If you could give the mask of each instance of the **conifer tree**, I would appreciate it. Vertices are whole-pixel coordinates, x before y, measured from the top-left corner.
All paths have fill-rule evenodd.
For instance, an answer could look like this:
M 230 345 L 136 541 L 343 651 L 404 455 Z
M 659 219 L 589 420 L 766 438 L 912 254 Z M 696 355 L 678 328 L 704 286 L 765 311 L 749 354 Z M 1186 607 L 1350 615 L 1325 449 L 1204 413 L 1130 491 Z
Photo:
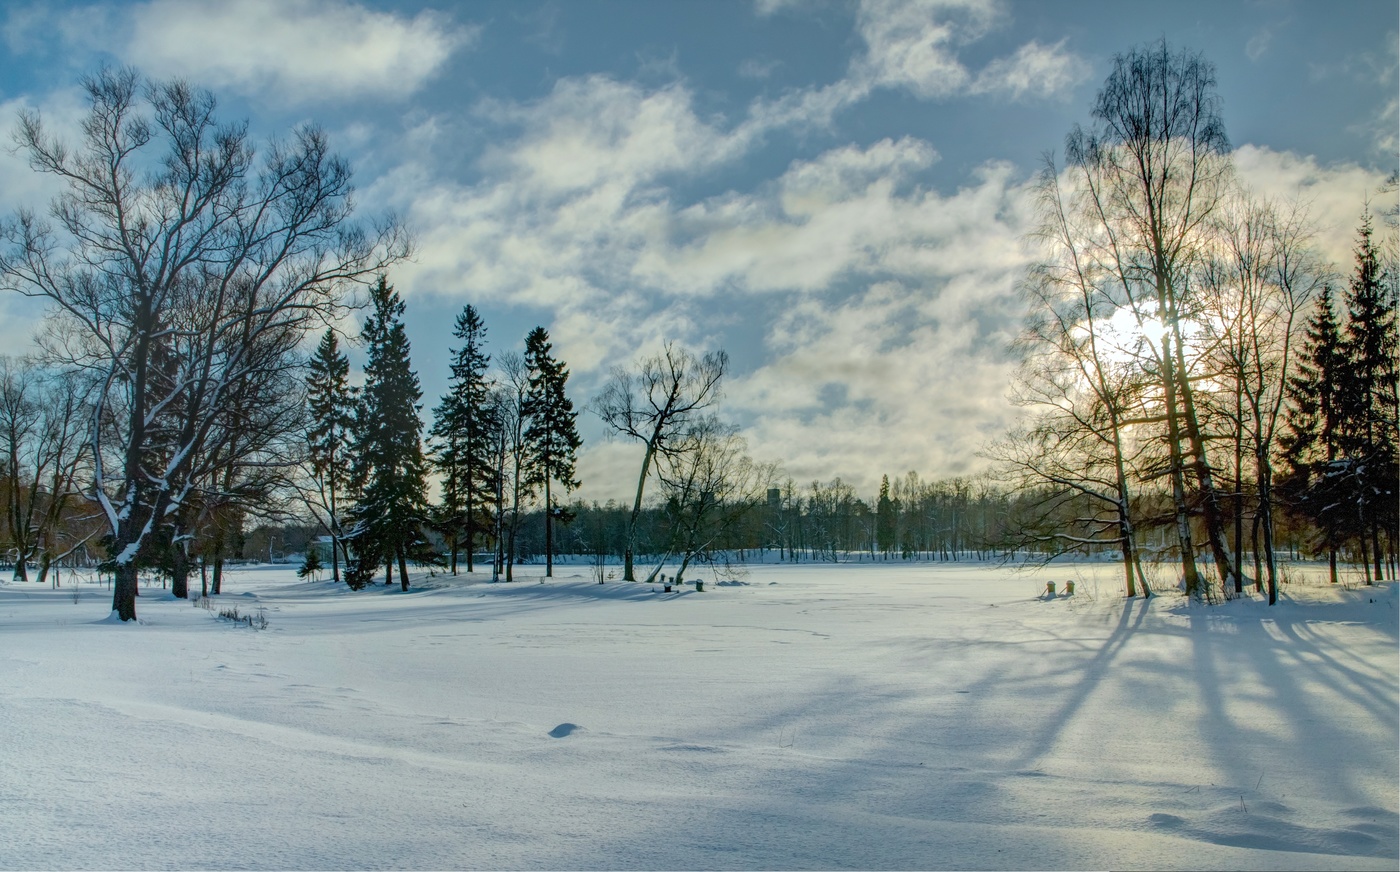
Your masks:
M 492 451 L 499 428 L 495 404 L 490 397 L 493 385 L 487 374 L 491 358 L 484 350 L 485 329 L 483 321 L 473 306 L 467 305 L 457 319 L 453 334 L 465 343 L 454 354 L 449 390 L 435 411 L 431 434 L 434 438 L 433 463 L 443 476 L 443 493 L 439 511 L 439 527 L 448 540 L 451 573 L 457 575 L 459 550 L 465 546 L 468 572 L 473 571 L 473 553 L 478 538 L 490 534 L 496 490 Z
M 1340 387 L 1344 365 L 1341 328 L 1337 320 L 1330 286 L 1324 286 L 1306 330 L 1295 373 L 1288 378 L 1288 391 L 1291 404 L 1287 413 L 1286 432 L 1281 440 L 1287 469 L 1281 484 L 1281 492 L 1294 509 L 1318 528 L 1329 556 L 1330 580 L 1337 583 L 1337 551 L 1342 542 L 1344 524 L 1338 513 L 1339 495 L 1335 493 L 1335 480 L 1329 473 L 1339 454 L 1340 420 Z
M 526 484 L 543 487 L 545 500 L 545 529 L 546 577 L 552 576 L 553 538 L 553 521 L 558 520 L 569 521 L 567 510 L 556 505 L 551 492 L 551 483 L 558 482 L 568 493 L 580 484 L 574 478 L 577 448 L 582 444 L 576 428 L 577 413 L 565 392 L 569 371 L 563 363 L 554 359 L 547 332 L 538 326 L 527 335 L 525 361 L 529 375 L 529 386 L 524 406 L 528 422 L 525 432 L 527 451 Z
M 368 354 L 356 430 L 356 483 L 362 488 L 354 516 L 354 534 L 358 563 L 354 572 L 360 582 L 367 581 L 372 567 L 382 560 L 386 570 L 386 584 L 392 581 L 393 563 L 398 564 L 402 590 L 408 590 L 407 559 L 426 557 L 427 543 L 422 530 L 427 517 L 425 465 L 421 443 L 422 422 L 419 417 L 421 390 L 416 374 L 410 367 L 410 349 L 402 319 L 404 303 L 382 275 L 371 293 L 373 309 L 361 333 Z
M 1395 386 L 1396 380 L 1396 314 L 1393 302 L 1385 291 L 1378 249 L 1373 238 L 1373 227 L 1369 211 L 1362 219 L 1356 253 L 1356 265 L 1347 296 L 1348 319 L 1342 343 L 1347 372 L 1339 393 L 1343 425 L 1341 436 L 1346 463 L 1341 473 L 1349 484 L 1349 504 L 1355 514 L 1355 529 L 1369 583 L 1373 562 L 1376 581 L 1383 575 L 1382 536 L 1395 545 L 1397 512 L 1397 450 Z
M 332 573 L 334 582 L 340 582 L 340 553 L 343 546 L 343 510 L 349 482 L 347 456 L 354 420 L 355 395 L 348 382 L 349 360 L 339 349 L 335 329 L 328 329 L 310 361 L 307 382 L 307 397 L 311 421 L 307 439 L 312 470 L 319 492 L 320 508 L 326 512 L 326 527 L 332 538 Z
M 890 495 L 890 486 L 888 475 L 883 475 L 877 502 L 876 535 L 878 547 L 883 556 L 888 556 L 895 546 L 896 531 L 895 516 L 896 511 L 894 503 Z

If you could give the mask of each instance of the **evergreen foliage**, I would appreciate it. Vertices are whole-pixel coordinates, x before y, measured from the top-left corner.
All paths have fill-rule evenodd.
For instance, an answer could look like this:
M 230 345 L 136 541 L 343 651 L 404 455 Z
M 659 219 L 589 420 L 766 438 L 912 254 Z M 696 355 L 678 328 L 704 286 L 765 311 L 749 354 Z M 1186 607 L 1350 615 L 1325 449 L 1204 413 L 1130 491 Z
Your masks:
M 1348 319 L 1342 345 L 1348 371 L 1338 395 L 1342 416 L 1342 462 L 1334 462 L 1331 475 L 1342 479 L 1364 565 L 1371 554 L 1377 579 L 1382 575 L 1382 535 L 1395 539 L 1397 516 L 1397 469 L 1396 334 L 1395 302 L 1385 292 L 1379 254 L 1374 239 L 1370 213 L 1365 214 L 1358 232 L 1356 264 L 1347 296 Z
M 402 319 L 404 304 L 382 275 L 371 293 L 373 309 L 361 333 L 368 353 L 357 421 L 354 478 L 360 492 L 354 516 L 355 577 L 367 581 L 373 565 L 384 563 L 387 583 L 392 580 L 392 563 L 398 562 L 402 589 L 408 590 L 407 560 L 427 557 L 427 541 L 422 530 L 427 519 L 426 467 L 421 444 L 422 423 L 418 415 L 422 393 L 416 373 L 410 368 L 410 348 Z
M 354 424 L 355 393 L 349 385 L 349 360 L 339 349 L 337 333 L 328 328 L 309 363 L 309 373 L 306 381 L 308 405 L 311 419 L 307 436 L 310 461 L 327 517 L 327 529 L 332 538 L 332 572 L 334 581 L 341 581 L 339 560 L 342 538 L 343 503 L 348 494 L 350 484 L 347 459 L 351 435 Z
M 303 578 L 311 577 L 313 581 L 317 579 L 319 573 L 323 568 L 318 551 L 314 546 L 309 547 L 306 554 L 302 565 L 297 571 L 298 577 Z
M 473 570 L 473 554 L 476 542 L 489 539 L 496 500 L 495 464 L 492 459 L 492 450 L 500 425 L 497 409 L 491 395 L 493 383 L 488 374 L 490 356 L 484 352 L 485 326 L 474 306 L 467 305 L 456 321 L 454 335 L 464 343 L 454 354 L 449 390 L 434 411 L 432 463 L 442 476 L 443 487 L 442 500 L 437 508 L 435 525 L 445 538 L 449 547 L 451 572 L 456 575 L 459 551 L 465 547 L 468 573 Z
M 1397 349 L 1396 300 L 1386 293 L 1369 213 L 1360 225 L 1355 268 L 1345 297 L 1346 321 L 1339 324 L 1330 292 L 1323 293 L 1308 327 L 1296 375 L 1290 379 L 1289 431 L 1284 441 L 1286 465 L 1285 490 L 1295 511 L 1315 525 L 1329 554 L 1335 580 L 1336 551 L 1353 544 L 1369 579 L 1383 577 L 1383 544 L 1388 540 L 1392 550 L 1400 532 L 1400 514 L 1397 510 L 1397 481 L 1400 477 L 1397 450 L 1396 353 Z
M 888 555 L 895 547 L 896 541 L 896 509 L 890 495 L 890 485 L 888 475 L 883 475 L 877 502 L 877 517 L 876 521 L 877 539 L 877 545 L 882 554 Z
M 1288 385 L 1291 404 L 1287 416 L 1286 431 L 1282 439 L 1286 472 L 1280 484 L 1281 493 L 1297 512 L 1312 521 L 1321 536 L 1320 545 L 1328 551 L 1334 582 L 1336 578 L 1336 552 L 1342 542 L 1345 525 L 1336 511 L 1341 502 L 1338 494 L 1332 492 L 1333 481 L 1326 474 L 1339 453 L 1340 417 L 1339 393 L 1344 364 L 1341 329 L 1336 317 L 1331 287 L 1324 287 L 1305 331 L 1304 343 Z
M 545 328 L 537 327 L 528 334 L 526 341 L 525 362 L 530 378 L 523 411 L 528 421 L 524 435 L 526 450 L 525 483 L 530 486 L 542 486 L 544 490 L 546 527 L 546 576 L 552 576 L 553 526 L 556 520 L 569 521 L 567 510 L 557 505 L 552 495 L 551 484 L 557 481 L 567 493 L 580 485 L 574 478 L 577 448 L 582 444 L 576 428 L 577 413 L 565 390 L 569 372 L 565 365 L 552 356 L 552 348 Z

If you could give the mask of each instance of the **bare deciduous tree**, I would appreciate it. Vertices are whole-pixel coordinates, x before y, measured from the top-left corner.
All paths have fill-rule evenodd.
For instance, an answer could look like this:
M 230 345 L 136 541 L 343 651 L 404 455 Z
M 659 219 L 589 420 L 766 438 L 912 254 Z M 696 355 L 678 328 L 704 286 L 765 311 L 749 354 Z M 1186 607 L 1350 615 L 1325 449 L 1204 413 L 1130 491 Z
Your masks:
M 244 124 L 219 123 L 214 96 L 179 81 L 148 82 L 132 69 L 105 70 L 83 80 L 89 106 L 76 149 L 51 135 L 35 112 L 22 112 L 15 138 L 35 171 L 53 176 L 67 188 L 51 205 L 51 221 L 23 210 L 0 229 L 0 285 L 53 303 L 68 360 L 90 372 L 97 382 L 91 436 L 95 469 L 93 493 L 107 518 L 115 579 L 113 608 L 123 620 L 135 619 L 137 558 L 165 518 L 175 514 L 200 484 L 192 468 L 244 382 L 257 377 L 262 355 L 249 354 L 270 336 L 301 335 L 337 312 L 345 285 L 364 281 L 408 253 L 409 239 L 392 219 L 370 229 L 354 221 L 349 165 L 331 153 L 321 130 L 304 126 L 256 154 Z
M 1149 593 L 1138 569 L 1130 481 L 1136 439 L 1131 429 L 1145 417 L 1145 385 L 1133 362 L 1142 352 L 1141 339 L 1113 327 L 1122 299 L 1114 271 L 1105 269 L 1084 241 L 1093 238 L 1095 227 L 1084 227 L 1083 198 L 1064 192 L 1057 167 L 1048 157 L 1036 188 L 1041 220 L 1036 236 L 1043 257 L 1033 265 L 1023 286 L 1029 305 L 1028 321 L 1018 344 L 1023 355 L 1016 400 L 1037 412 L 1035 421 L 989 451 L 1021 485 L 1042 494 L 1039 517 L 1060 519 L 1062 504 L 1083 497 L 1090 505 L 1074 530 L 1047 530 L 1032 522 L 1023 532 L 1041 544 L 1053 546 L 1046 553 L 1092 545 L 1115 544 L 1120 548 L 1128 596 L 1135 596 L 1140 582 Z
M 675 580 L 679 584 L 691 563 L 714 563 L 716 545 L 766 502 L 768 485 L 777 477 L 777 464 L 760 464 L 748 456 L 746 444 L 733 428 L 722 423 L 712 416 L 706 416 L 693 424 L 682 438 L 684 443 L 663 458 L 657 469 L 671 525 L 670 553 L 680 555 L 681 561 Z M 651 572 L 647 580 L 651 582 L 664 563 L 664 558 Z
M 533 489 L 527 479 L 525 432 L 528 424 L 526 404 L 529 390 L 529 372 L 523 356 L 516 352 L 505 352 L 498 357 L 500 373 L 493 396 L 494 419 L 499 427 L 495 455 L 497 491 L 496 508 L 497 548 L 492 580 L 498 580 L 503 570 L 506 582 L 512 581 L 522 506 L 533 497 Z
M 661 354 L 643 360 L 635 371 L 619 368 L 614 369 L 611 381 L 593 403 L 593 408 L 616 434 L 641 441 L 645 448 L 624 547 L 624 580 L 633 581 L 637 520 L 641 512 L 647 478 L 659 460 L 686 449 L 685 432 L 719 399 L 721 382 L 728 365 L 728 356 L 723 350 L 706 353 L 701 358 L 668 342 Z
M 1303 211 L 1297 207 L 1285 210 L 1240 194 L 1213 219 L 1213 247 L 1201 270 L 1203 343 L 1210 349 L 1209 360 L 1229 385 L 1222 393 L 1222 418 L 1231 422 L 1236 449 L 1235 592 L 1241 592 L 1243 576 L 1239 562 L 1242 549 L 1243 506 L 1241 456 L 1246 449 L 1252 457 L 1255 489 L 1255 523 L 1259 536 L 1253 547 L 1256 584 L 1267 584 L 1270 605 L 1277 601 L 1277 582 L 1274 555 L 1274 457 L 1278 444 L 1299 318 L 1329 276 L 1309 244 L 1311 235 Z
M 1078 197 L 1088 219 L 1079 225 L 1090 232 L 1075 241 L 1079 254 L 1114 278 L 1124 306 L 1154 341 L 1147 347 L 1161 392 L 1178 543 L 1187 589 L 1196 594 L 1202 589 L 1190 523 L 1197 502 L 1204 520 L 1208 543 L 1223 583 L 1235 572 L 1223 534 L 1223 514 L 1186 354 L 1185 329 L 1197 304 L 1191 279 L 1204 253 L 1203 238 L 1212 215 L 1231 189 L 1233 175 L 1212 66 L 1198 54 L 1171 50 L 1164 40 L 1116 57 L 1114 68 L 1095 100 L 1093 130 L 1074 129 L 1065 143 Z M 1196 487 L 1187 489 L 1188 470 Z
M 37 557 L 40 564 L 40 582 L 44 581 L 51 563 L 65 554 L 58 548 L 64 512 L 73 504 L 80 475 L 88 459 L 82 386 L 75 374 L 55 372 L 34 361 L 0 356 L 0 456 L 0 479 L 5 480 L 5 529 L 15 561 L 14 580 L 28 581 L 28 564 Z M 70 546 L 80 545 L 87 538 L 81 538 Z

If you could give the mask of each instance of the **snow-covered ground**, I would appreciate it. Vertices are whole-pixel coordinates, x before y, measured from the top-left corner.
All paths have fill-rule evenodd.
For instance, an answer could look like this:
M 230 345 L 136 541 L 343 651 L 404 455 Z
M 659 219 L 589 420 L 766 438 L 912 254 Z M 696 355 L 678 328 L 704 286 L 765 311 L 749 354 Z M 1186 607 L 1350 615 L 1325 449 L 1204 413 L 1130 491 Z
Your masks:
M 111 622 L 106 587 L 0 584 L 0 866 L 7 868 L 984 868 L 1397 869 L 1398 759 L 1397 588 L 1291 584 L 1277 608 L 1248 599 L 1216 607 L 1190 606 L 1178 597 L 1123 601 L 1112 565 L 1062 568 L 1028 574 L 970 564 L 755 566 L 741 582 L 667 594 L 648 584 L 593 583 L 582 566 L 540 584 L 535 566 L 513 585 L 425 576 L 410 593 L 301 582 L 287 566 L 233 571 L 212 612 L 145 588 L 136 626 Z M 1079 582 L 1074 597 L 1038 599 L 1047 580 Z M 264 630 L 217 619 L 218 609 L 267 618 Z

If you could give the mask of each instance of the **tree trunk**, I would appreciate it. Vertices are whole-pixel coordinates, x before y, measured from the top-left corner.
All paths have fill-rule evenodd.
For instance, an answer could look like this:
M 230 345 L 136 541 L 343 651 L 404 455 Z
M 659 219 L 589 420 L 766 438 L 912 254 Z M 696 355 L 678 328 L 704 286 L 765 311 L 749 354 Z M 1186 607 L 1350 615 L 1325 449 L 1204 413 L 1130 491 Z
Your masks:
M 639 518 L 643 496 L 645 483 L 654 454 L 655 439 L 647 442 L 644 458 L 639 478 L 633 506 L 629 518 L 624 555 L 624 581 L 635 581 L 634 570 L 634 558 L 637 522 Z
M 1371 574 L 1368 542 L 1366 532 L 1366 528 L 1364 523 L 1358 527 L 1358 553 L 1359 561 L 1363 569 L 1364 584 L 1370 586 L 1374 583 Z
M 177 527 L 174 532 L 173 540 L 171 544 L 172 558 L 171 570 L 172 588 L 172 593 L 176 598 L 188 599 L 188 579 L 190 572 L 190 567 L 188 557 L 185 551 L 181 528 Z
M 465 544 L 467 572 L 472 573 L 474 569 L 474 547 L 477 529 L 474 496 L 474 487 L 472 479 L 475 470 L 469 466 L 466 472 L 467 480 L 466 493 L 464 497 L 465 535 Z
M 1236 594 L 1242 594 L 1243 502 L 1242 460 L 1243 456 L 1243 412 L 1241 405 L 1241 393 L 1237 384 L 1235 397 L 1236 403 L 1236 431 L 1234 440 L 1235 466 L 1233 508 L 1235 589 Z
M 1377 582 L 1384 582 L 1384 576 L 1383 561 L 1380 526 L 1373 522 L 1372 531 L 1373 554 L 1374 560 L 1374 577 Z
M 401 590 L 405 592 L 409 590 L 410 586 L 406 565 L 405 551 L 401 547 L 398 551 L 397 558 L 400 575 Z
M 684 574 L 691 560 L 691 553 L 686 553 L 683 557 L 674 579 L 674 583 L 678 587 L 682 584 Z
M 119 618 L 123 621 L 136 620 L 135 604 L 138 583 L 137 568 L 133 560 L 117 564 L 114 570 L 113 599 L 112 609 L 118 613 Z
M 1216 565 L 1222 587 L 1228 584 L 1234 571 L 1233 562 L 1224 541 L 1224 519 L 1219 500 L 1219 493 L 1214 482 L 1194 401 L 1194 392 L 1190 385 L 1186 368 L 1182 341 L 1178 335 L 1175 351 L 1177 359 L 1176 375 L 1180 383 L 1180 395 L 1187 439 L 1192 455 L 1192 465 L 1201 493 L 1203 513 L 1207 532 L 1207 541 Z
M 547 475 L 544 482 L 545 492 L 545 539 L 546 561 L 546 577 L 552 577 L 553 540 L 552 533 L 553 512 L 551 498 L 550 481 Z
M 1260 555 L 1261 547 L 1259 542 L 1260 528 L 1262 521 L 1260 514 L 1255 514 L 1253 525 L 1249 528 L 1249 543 L 1254 551 L 1254 593 L 1264 593 L 1264 569 Z
M 1199 573 L 1196 566 L 1184 480 L 1183 460 L 1181 452 L 1180 423 L 1177 416 L 1176 381 L 1173 372 L 1174 364 L 1171 352 L 1171 334 L 1163 335 L 1162 378 L 1166 411 L 1170 473 L 1175 521 L 1179 552 L 1187 596 L 1199 596 L 1201 586 Z

